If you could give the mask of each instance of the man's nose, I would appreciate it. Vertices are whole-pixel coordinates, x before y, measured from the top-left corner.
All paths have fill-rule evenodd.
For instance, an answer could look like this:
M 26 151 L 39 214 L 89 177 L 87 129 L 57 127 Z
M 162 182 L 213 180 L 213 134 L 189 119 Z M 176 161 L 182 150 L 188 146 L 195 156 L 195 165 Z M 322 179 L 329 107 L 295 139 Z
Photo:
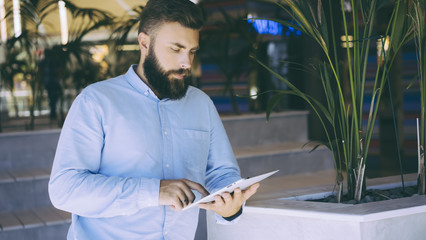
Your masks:
M 190 69 L 192 64 L 192 56 L 191 58 L 190 54 L 182 54 L 181 58 L 180 59 L 180 68 L 185 69 Z

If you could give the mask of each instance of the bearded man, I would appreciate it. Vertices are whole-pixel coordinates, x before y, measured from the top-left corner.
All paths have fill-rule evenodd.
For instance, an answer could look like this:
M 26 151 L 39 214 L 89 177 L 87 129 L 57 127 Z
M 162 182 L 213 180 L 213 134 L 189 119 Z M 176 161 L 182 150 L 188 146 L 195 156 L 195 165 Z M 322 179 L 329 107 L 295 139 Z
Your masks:
M 188 85 L 194 55 L 199 48 L 199 31 L 203 23 L 203 16 L 200 8 L 188 0 L 150 0 L 145 7 L 141 16 L 138 39 L 141 56 L 139 64 L 130 66 L 128 72 L 124 75 L 90 85 L 82 91 L 72 104 L 61 133 L 49 183 L 50 198 L 55 207 L 72 213 L 72 222 L 68 234 L 68 239 L 193 239 L 197 225 L 199 208 L 181 210 L 199 198 L 224 187 L 240 178 L 240 172 L 222 123 L 213 103 L 204 92 Z M 244 191 L 236 189 L 233 194 L 227 193 L 216 196 L 214 202 L 198 206 L 215 212 L 218 223 L 228 224 L 234 222 L 241 215 L 243 203 L 259 188 L 257 183 Z

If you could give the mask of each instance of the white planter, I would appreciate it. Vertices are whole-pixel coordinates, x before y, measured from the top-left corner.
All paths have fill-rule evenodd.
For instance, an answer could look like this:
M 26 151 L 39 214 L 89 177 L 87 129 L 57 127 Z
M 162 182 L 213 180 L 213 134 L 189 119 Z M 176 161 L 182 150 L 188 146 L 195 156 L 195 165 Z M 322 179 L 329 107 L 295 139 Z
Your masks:
M 324 239 L 331 240 L 335 239 L 342 240 L 419 240 L 426 239 L 426 195 L 354 205 L 300 201 L 294 199 L 278 198 L 247 203 L 243 215 L 238 223 L 233 225 L 220 225 L 215 223 L 213 214 L 207 213 L 208 240 L 236 240 L 264 239 L 271 240 L 275 239 L 296 240 L 320 240 Z M 308 189 L 312 193 L 324 193 L 324 187 Z M 297 191 L 287 193 L 293 196 Z M 306 194 L 306 189 L 300 193 Z

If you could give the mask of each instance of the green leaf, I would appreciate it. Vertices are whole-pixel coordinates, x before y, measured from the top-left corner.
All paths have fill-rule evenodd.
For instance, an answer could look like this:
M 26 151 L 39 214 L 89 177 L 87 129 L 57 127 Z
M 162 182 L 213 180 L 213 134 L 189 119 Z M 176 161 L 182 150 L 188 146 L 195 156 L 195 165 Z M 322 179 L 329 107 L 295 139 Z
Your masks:
M 271 97 L 267 104 L 266 113 L 267 122 L 268 120 L 269 122 L 269 118 L 271 113 L 273 109 L 278 103 L 282 98 L 283 96 L 287 94 L 288 93 L 282 92 L 276 94 Z
M 319 144 L 315 144 L 311 149 L 309 152 L 310 153 L 311 153 L 317 149 L 318 147 L 322 146 L 326 146 L 326 144 L 322 143 L 317 143 Z M 311 144 L 315 142 L 312 141 L 310 141 L 302 145 L 302 149 L 306 147 L 306 146 Z

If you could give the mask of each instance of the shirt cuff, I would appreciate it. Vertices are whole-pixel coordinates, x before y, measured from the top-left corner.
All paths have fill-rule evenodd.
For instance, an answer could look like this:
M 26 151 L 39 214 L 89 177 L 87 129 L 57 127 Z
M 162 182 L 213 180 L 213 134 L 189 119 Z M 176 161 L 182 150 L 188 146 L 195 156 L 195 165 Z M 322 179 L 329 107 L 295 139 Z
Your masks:
M 235 214 L 229 217 L 223 217 L 223 219 L 225 219 L 227 221 L 232 221 L 238 217 L 242 214 L 242 206 L 239 211 Z
M 241 218 L 242 212 L 243 214 L 243 209 L 245 205 L 245 203 L 244 203 L 238 212 L 232 216 L 225 218 L 221 216 L 216 213 L 215 212 L 216 223 L 218 224 L 227 225 L 231 225 L 237 223 Z
M 140 181 L 139 195 L 138 204 L 139 209 L 141 209 L 147 207 L 151 207 L 158 206 L 159 198 L 160 179 L 146 179 L 142 178 Z

